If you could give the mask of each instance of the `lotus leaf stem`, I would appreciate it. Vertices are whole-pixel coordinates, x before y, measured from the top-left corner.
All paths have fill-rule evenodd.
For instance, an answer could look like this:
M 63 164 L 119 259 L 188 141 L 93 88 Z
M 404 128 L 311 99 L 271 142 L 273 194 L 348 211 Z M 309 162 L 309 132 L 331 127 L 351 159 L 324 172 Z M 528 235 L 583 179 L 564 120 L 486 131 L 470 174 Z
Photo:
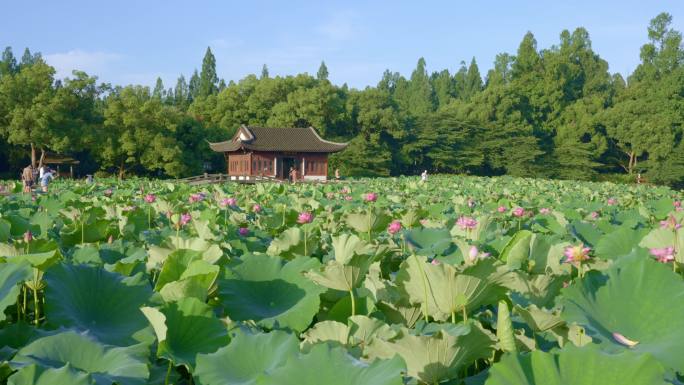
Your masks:
M 349 290 L 349 291 L 351 302 L 351 315 L 354 316 L 356 315 L 356 310 L 355 299 L 353 291 L 353 288 Z
M 417 257 L 417 256 L 414 252 L 413 256 L 416 261 L 421 272 L 421 275 L 424 292 L 424 307 L 423 311 L 424 319 L 427 324 L 428 320 L 428 292 L 427 288 L 426 275 L 421 262 Z
M 172 361 L 169 360 L 169 364 L 168 366 L 166 375 L 164 384 L 167 385 L 169 384 L 169 380 L 171 372 L 173 365 Z

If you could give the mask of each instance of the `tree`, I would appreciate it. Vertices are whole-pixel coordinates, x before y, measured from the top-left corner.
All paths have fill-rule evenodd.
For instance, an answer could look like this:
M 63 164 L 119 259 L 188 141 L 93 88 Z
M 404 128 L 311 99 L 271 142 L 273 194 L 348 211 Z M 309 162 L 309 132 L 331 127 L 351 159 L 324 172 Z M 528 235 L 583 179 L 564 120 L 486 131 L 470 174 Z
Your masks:
M 474 57 L 473 57 L 467 71 L 465 78 L 465 91 L 464 98 L 468 99 L 482 90 L 483 84 L 479 69 L 476 62 Z
M 6 138 L 10 144 L 30 147 L 32 164 L 36 166 L 36 150 L 40 149 L 44 151 L 50 144 L 53 139 L 62 135 L 51 130 L 50 119 L 52 113 L 51 103 L 54 92 L 53 83 L 54 69 L 45 63 L 40 58 L 35 64 L 22 64 L 21 68 L 18 73 L 13 76 L 3 76 L 0 82 L 0 135 Z
M 324 61 L 322 61 L 317 72 L 316 77 L 318 81 L 328 80 L 328 76 L 329 74 L 328 69 Z
M 263 64 L 261 72 L 261 79 L 265 79 L 269 78 L 269 72 L 268 68 L 266 64 Z
M 200 78 L 198 73 L 196 69 L 190 79 L 188 87 L 189 95 L 189 99 L 192 100 L 196 98 L 200 95 Z
M 159 76 L 156 81 L 152 96 L 161 100 L 165 97 L 165 90 L 162 79 Z
M 184 76 L 181 74 L 177 81 L 174 91 L 174 104 L 178 106 L 184 106 L 189 101 L 190 97 L 190 91 L 187 83 Z
M 175 138 L 175 133 L 180 117 L 173 107 L 166 106 L 158 99 L 150 96 L 149 88 L 138 86 L 128 86 L 108 96 L 104 114 L 104 124 L 100 137 L 97 155 L 103 167 L 118 169 L 119 178 L 123 178 L 129 168 L 138 173 L 150 173 L 162 171 L 168 175 L 175 176 L 183 175 L 188 167 L 184 162 L 182 147 Z
M 0 61 L 0 79 L 4 76 L 14 75 L 18 70 L 18 66 L 15 58 L 12 51 L 12 47 L 7 46 L 3 52 L 2 57 Z
M 200 75 L 198 96 L 205 97 L 216 93 L 218 89 L 218 77 L 216 71 L 216 63 L 215 58 L 210 48 L 208 46 L 203 61 Z

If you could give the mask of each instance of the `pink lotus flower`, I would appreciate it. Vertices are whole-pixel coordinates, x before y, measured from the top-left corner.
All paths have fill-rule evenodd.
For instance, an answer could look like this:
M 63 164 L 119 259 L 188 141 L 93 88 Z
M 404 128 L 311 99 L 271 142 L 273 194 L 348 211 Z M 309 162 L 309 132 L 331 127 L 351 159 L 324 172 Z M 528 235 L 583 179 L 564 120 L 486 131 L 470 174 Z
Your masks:
M 635 346 L 640 342 L 638 341 L 634 341 L 627 338 L 621 334 L 616 332 L 615 331 L 612 335 L 615 341 L 629 348 L 631 348 Z
M 243 237 L 247 236 L 249 233 L 249 229 L 246 227 L 240 227 L 238 230 L 238 234 Z
M 144 196 L 144 201 L 149 204 L 154 203 L 156 200 L 156 196 L 153 194 L 148 194 Z
M 224 208 L 228 207 L 232 207 L 236 206 L 237 202 L 238 201 L 234 198 L 230 197 L 231 198 L 224 198 L 219 202 L 220 206 Z
M 347 201 L 349 201 L 353 200 L 353 197 L 351 195 L 347 195 L 343 198 Z
M 468 255 L 470 261 L 472 262 L 478 259 L 483 259 L 489 257 L 490 253 L 481 253 L 476 246 L 475 247 L 474 245 L 470 247 Z
M 681 228 L 681 224 L 677 222 L 676 218 L 671 214 L 670 214 L 667 220 L 661 221 L 660 220 L 660 224 L 661 228 L 669 228 L 673 230 L 677 230 Z
M 547 208 L 542 208 L 539 210 L 540 214 L 541 214 L 545 215 L 550 214 L 551 210 Z
M 122 211 L 124 212 L 128 212 L 136 210 L 137 207 L 133 205 L 128 205 L 130 206 L 126 206 L 122 207 Z
M 591 217 L 591 218 L 595 220 L 596 219 L 599 217 L 599 213 L 595 211 L 593 213 L 592 211 L 590 215 Z
M 676 201 L 673 203 L 674 207 L 679 208 L 683 207 L 682 206 L 681 201 Z
M 569 287 L 570 286 L 570 282 L 569 281 L 565 281 L 562 283 L 562 287 L 565 288 Z
M 114 240 L 113 236 L 111 234 L 108 239 L 108 244 L 112 244 Z
M 309 212 L 303 212 L 298 215 L 298 219 L 297 222 L 301 224 L 311 223 L 313 219 L 313 214 Z
M 466 230 L 466 229 L 470 230 L 475 228 L 478 224 L 478 223 L 475 219 L 471 217 L 470 217 L 463 216 L 459 217 L 456 223 L 462 230 Z
M 675 260 L 674 253 L 674 249 L 671 245 L 670 247 L 660 248 L 652 248 L 649 250 L 651 255 L 655 257 L 659 262 L 666 263 L 671 262 Z
M 390 223 L 387 230 L 389 234 L 393 235 L 401 231 L 402 227 L 401 222 L 397 220 L 395 220 Z
M 252 208 L 252 211 L 255 213 L 260 213 L 262 211 L 262 207 L 258 204 L 254 204 Z
M 340 190 L 340 192 L 343 194 L 350 194 L 351 192 L 351 190 L 347 187 L 345 187 Z
M 566 258 L 564 262 L 569 263 L 574 263 L 579 264 L 590 259 L 589 253 L 592 249 L 588 247 L 584 247 L 584 244 L 579 246 L 569 246 L 565 248 L 564 253 Z
M 377 194 L 372 192 L 370 193 L 365 194 L 364 199 L 367 202 L 375 202 L 377 199 Z
M 475 206 L 475 202 L 474 200 L 469 198 L 467 202 L 467 204 L 469 208 L 473 208 Z
M 512 215 L 516 217 L 523 217 L 525 214 L 525 210 L 521 207 L 516 207 L 516 208 L 512 210 Z
M 190 195 L 189 200 L 190 203 L 194 203 L 202 201 L 204 198 L 205 197 L 204 194 L 198 193 L 194 193 Z
M 185 213 L 181 215 L 180 222 L 179 222 L 181 226 L 184 226 L 189 223 L 192 219 L 192 217 L 190 213 Z
M 497 210 L 499 213 L 503 213 L 506 212 L 506 207 L 504 206 L 499 206 L 497 209 Z
M 24 237 L 24 241 L 27 242 L 27 243 L 32 241 L 33 239 L 33 235 L 31 231 L 29 230 L 25 232 L 23 236 Z
M 334 199 L 335 195 L 333 192 L 329 192 L 327 193 L 326 194 L 326 198 L 330 200 Z
M 617 203 L 616 199 L 612 198 L 610 198 L 607 200 L 607 204 L 613 206 L 611 205 L 615 205 Z
M 108 189 L 104 191 L 104 192 L 105 197 L 109 197 L 108 198 L 112 196 L 113 195 L 113 191 L 112 189 Z
M 432 265 L 440 265 L 440 263 L 437 259 L 433 259 L 431 262 Z

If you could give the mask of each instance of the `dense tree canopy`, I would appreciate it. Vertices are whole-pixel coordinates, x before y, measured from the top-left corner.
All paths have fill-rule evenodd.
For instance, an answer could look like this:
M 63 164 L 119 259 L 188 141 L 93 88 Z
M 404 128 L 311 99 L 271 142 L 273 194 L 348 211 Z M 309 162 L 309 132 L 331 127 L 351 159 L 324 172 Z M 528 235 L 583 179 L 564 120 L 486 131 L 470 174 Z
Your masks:
M 475 59 L 458 64 L 454 73 L 446 69 L 429 73 L 426 60 L 421 57 L 408 78 L 387 69 L 376 86 L 358 90 L 330 83 L 327 64 L 322 61 L 316 75 L 271 76 L 265 63 L 260 72 L 237 81 L 220 80 L 212 50 L 207 48 L 200 71 L 195 70 L 188 79 L 183 74 L 168 90 L 159 78 L 154 87 L 97 85 L 97 78 L 76 70 L 68 79 L 55 79 L 55 71 L 39 55 L 26 49 L 18 61 L 10 47 L 3 50 L 0 62 L 0 173 L 15 173 L 32 155 L 38 163 L 43 152 L 50 151 L 78 157 L 89 171 L 174 177 L 200 173 L 210 164 L 216 171 L 223 171 L 222 157 L 209 151 L 206 140 L 225 140 L 241 125 L 316 127 L 326 139 L 351 142 L 347 150 L 333 156 L 331 169 L 338 168 L 346 175 L 383 175 L 416 174 L 425 169 L 432 172 L 530 176 L 576 179 L 613 179 L 634 181 L 638 173 L 651 182 L 684 185 L 684 52 L 681 33 L 671 28 L 672 16 L 664 13 L 651 20 L 640 55 L 641 64 L 627 77 L 609 72 L 609 64 L 593 50 L 588 30 L 561 31 L 558 44 L 541 49 L 531 31 L 524 35 L 516 53 L 499 53 L 484 78 Z

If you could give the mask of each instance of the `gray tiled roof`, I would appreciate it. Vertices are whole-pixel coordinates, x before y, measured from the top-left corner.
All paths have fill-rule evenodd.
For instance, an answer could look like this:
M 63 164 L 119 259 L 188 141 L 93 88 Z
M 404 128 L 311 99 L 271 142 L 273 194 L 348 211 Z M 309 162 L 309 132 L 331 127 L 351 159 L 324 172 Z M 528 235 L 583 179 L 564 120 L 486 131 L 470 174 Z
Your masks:
M 323 140 L 312 127 L 306 128 L 278 128 L 250 127 L 242 126 L 231 140 L 217 143 L 210 143 L 211 149 L 217 152 L 231 152 L 243 149 L 258 151 L 276 151 L 299 152 L 337 152 L 346 148 L 347 143 L 339 143 Z M 241 139 L 241 133 L 244 133 L 244 139 Z

